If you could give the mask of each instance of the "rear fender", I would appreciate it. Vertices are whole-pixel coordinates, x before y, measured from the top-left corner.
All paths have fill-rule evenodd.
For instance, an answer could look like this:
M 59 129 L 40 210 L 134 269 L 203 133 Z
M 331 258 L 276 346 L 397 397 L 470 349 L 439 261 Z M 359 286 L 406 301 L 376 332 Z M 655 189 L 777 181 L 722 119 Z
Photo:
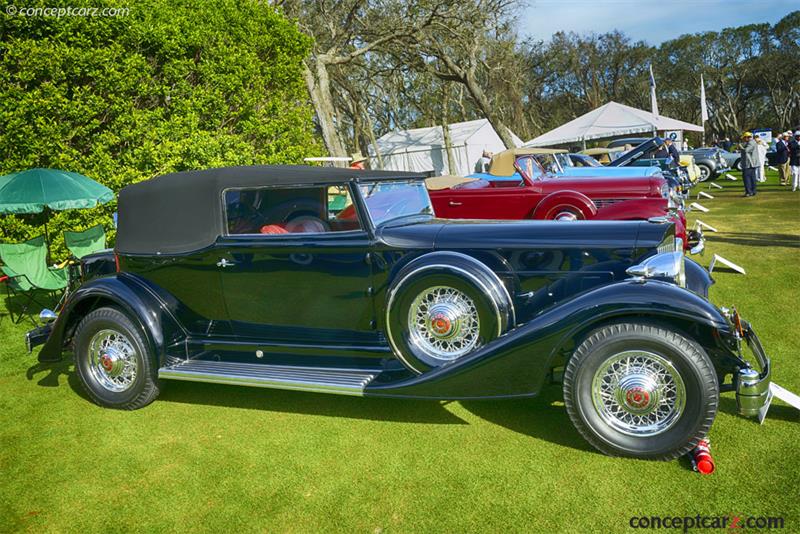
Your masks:
M 38 357 L 40 361 L 57 361 L 62 359 L 62 352 L 71 340 L 77 325 L 90 312 L 103 306 L 113 306 L 122 310 L 139 326 L 159 364 L 163 362 L 167 347 L 186 337 L 186 333 L 169 310 L 167 305 L 134 276 L 126 273 L 121 273 L 89 281 L 72 293 L 52 326 L 52 330 Z
M 735 354 L 735 342 L 728 323 L 719 310 L 700 296 L 670 283 L 655 281 L 640 283 L 628 280 L 597 288 L 557 305 L 478 350 L 449 364 L 399 382 L 367 386 L 365 395 L 450 399 L 515 397 L 532 396 L 539 392 L 552 368 L 563 364 L 562 357 L 570 354 L 587 333 L 605 323 L 617 320 L 648 320 L 670 325 L 696 338 L 709 352 L 717 368 L 729 368 L 734 362 L 718 356 Z
M 573 208 L 579 210 L 582 214 L 584 219 L 593 219 L 597 212 L 597 207 L 591 199 L 582 193 L 575 191 L 566 190 L 554 192 L 543 198 L 532 212 L 531 218 L 536 219 L 547 219 L 553 210 L 563 207 Z

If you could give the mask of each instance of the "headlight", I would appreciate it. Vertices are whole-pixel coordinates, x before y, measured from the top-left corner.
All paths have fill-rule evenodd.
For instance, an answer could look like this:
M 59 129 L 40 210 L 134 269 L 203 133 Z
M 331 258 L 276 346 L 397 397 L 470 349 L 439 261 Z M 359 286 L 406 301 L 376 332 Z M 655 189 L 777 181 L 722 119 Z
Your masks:
M 666 182 L 661 185 L 660 191 L 662 198 L 666 198 L 665 199 L 669 198 L 671 190 L 669 186 Z
M 686 287 L 685 262 L 685 258 L 682 249 L 682 239 L 676 239 L 676 245 L 681 247 L 681 251 L 666 252 L 657 254 L 648 258 L 643 262 L 627 269 L 626 273 L 632 276 L 637 280 L 643 282 L 649 278 L 667 278 L 673 281 L 681 287 Z

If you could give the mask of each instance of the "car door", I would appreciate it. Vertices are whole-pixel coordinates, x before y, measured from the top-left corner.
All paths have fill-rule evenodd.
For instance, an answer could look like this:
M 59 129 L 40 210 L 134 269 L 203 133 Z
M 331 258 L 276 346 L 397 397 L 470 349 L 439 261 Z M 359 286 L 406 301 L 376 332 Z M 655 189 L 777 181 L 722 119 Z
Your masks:
M 250 190 L 224 191 L 227 234 L 219 238 L 217 266 L 221 273 L 223 293 L 233 334 L 243 339 L 294 344 L 373 344 L 376 340 L 371 292 L 371 268 L 366 257 L 371 241 L 352 204 L 352 195 L 348 185 L 323 185 L 294 188 L 261 188 Z M 249 223 L 236 219 L 243 200 Z

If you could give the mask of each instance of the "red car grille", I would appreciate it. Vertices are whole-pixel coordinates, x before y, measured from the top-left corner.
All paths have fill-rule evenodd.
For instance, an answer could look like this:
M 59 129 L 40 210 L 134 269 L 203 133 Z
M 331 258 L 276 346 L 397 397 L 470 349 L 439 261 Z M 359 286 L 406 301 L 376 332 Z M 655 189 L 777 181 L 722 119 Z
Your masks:
M 594 204 L 598 207 L 596 208 L 601 208 L 609 206 L 616 203 L 624 201 L 626 199 L 593 199 Z

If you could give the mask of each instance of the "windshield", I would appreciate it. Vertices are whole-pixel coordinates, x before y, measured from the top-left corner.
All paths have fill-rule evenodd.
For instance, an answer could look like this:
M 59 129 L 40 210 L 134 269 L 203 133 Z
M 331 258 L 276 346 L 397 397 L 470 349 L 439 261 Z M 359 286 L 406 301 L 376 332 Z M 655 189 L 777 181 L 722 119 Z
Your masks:
M 560 174 L 564 172 L 555 154 L 537 154 L 535 157 L 545 171 L 550 174 Z
M 568 167 L 572 167 L 574 166 L 568 154 L 564 153 L 559 153 L 554 155 L 560 165 L 562 170 Z
M 394 181 L 374 182 L 358 185 L 373 224 L 377 226 L 387 221 L 408 216 L 433 216 L 433 210 L 424 181 L 416 180 L 412 181 Z

